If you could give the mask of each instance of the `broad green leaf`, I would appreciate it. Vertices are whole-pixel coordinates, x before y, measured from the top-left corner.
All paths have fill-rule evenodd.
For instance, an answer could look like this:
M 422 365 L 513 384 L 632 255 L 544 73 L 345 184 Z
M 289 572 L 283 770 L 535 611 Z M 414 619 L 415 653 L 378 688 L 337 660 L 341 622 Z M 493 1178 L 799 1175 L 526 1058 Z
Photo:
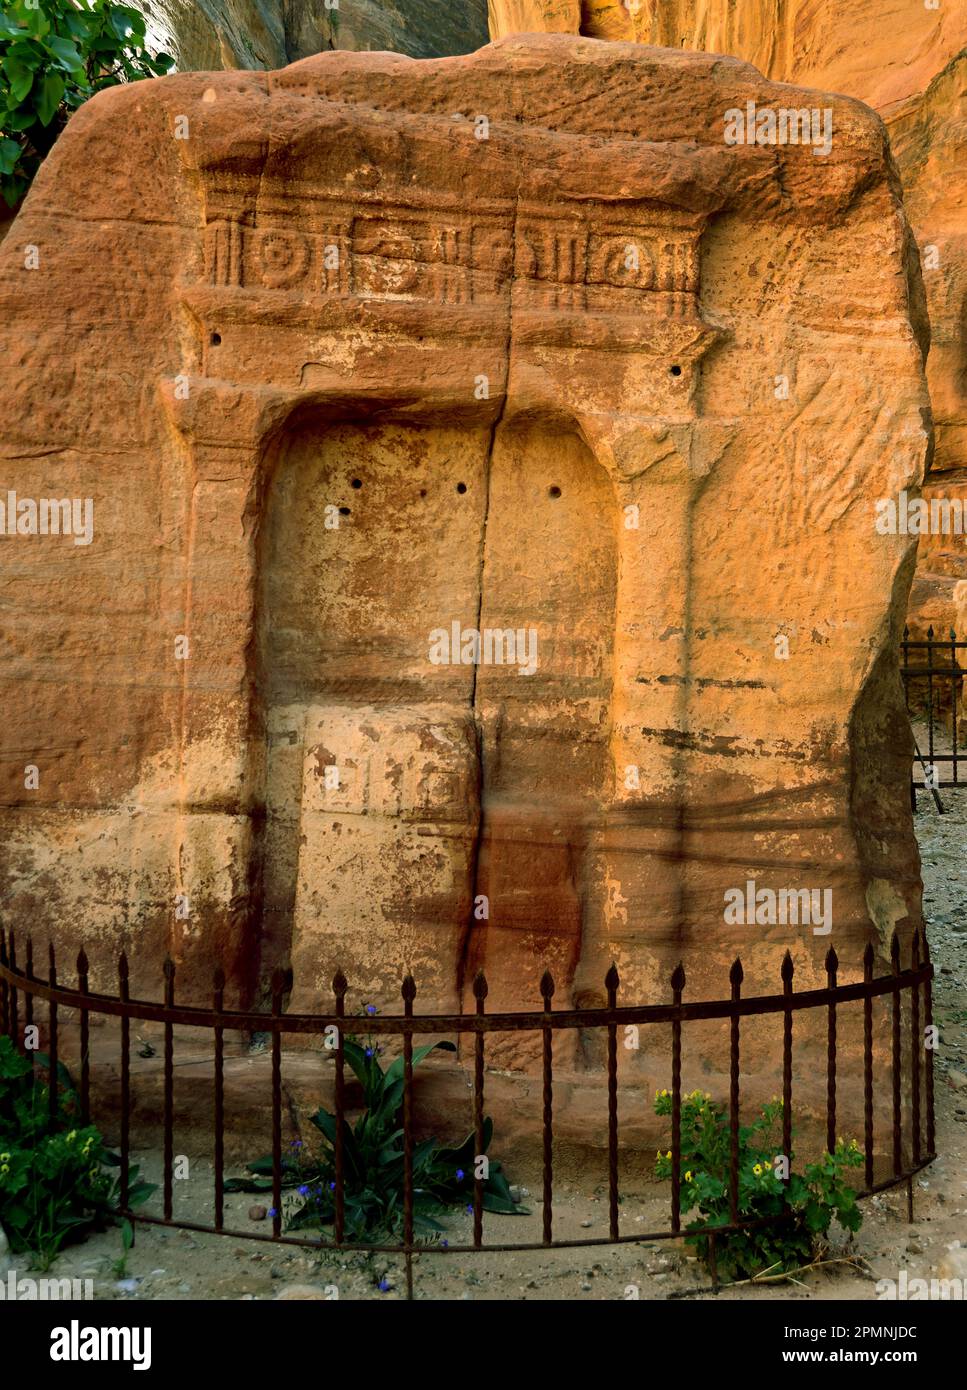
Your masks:
M 39 93 L 37 101 L 37 109 L 41 122 L 45 126 L 49 125 L 59 107 L 64 93 L 65 83 L 62 77 L 54 73 L 46 73 L 41 80 Z
M 54 58 L 58 66 L 69 72 L 78 73 L 84 73 L 84 62 L 81 54 L 75 45 L 67 38 L 57 35 L 52 35 L 45 40 L 43 46 Z
M 144 35 L 144 23 L 140 16 L 124 7 L 117 6 L 113 9 L 109 16 L 110 25 L 117 37 L 126 48 L 137 41 L 138 29 L 135 20 L 140 20 L 140 32 L 142 39 Z
M 414 1048 L 412 1056 L 412 1064 L 414 1068 L 430 1053 L 435 1049 L 456 1052 L 456 1045 L 446 1040 Z M 404 1076 L 405 1060 L 402 1054 L 391 1063 L 386 1072 L 386 1081 L 397 1080 Z
M 3 63 L 3 70 L 9 81 L 11 94 L 16 102 L 21 103 L 30 91 L 34 81 L 34 73 L 15 58 L 8 54 Z
M 485 1191 L 482 1200 L 483 1210 L 496 1214 L 511 1215 L 528 1215 L 528 1211 L 514 1203 L 510 1197 L 505 1197 L 489 1191 Z

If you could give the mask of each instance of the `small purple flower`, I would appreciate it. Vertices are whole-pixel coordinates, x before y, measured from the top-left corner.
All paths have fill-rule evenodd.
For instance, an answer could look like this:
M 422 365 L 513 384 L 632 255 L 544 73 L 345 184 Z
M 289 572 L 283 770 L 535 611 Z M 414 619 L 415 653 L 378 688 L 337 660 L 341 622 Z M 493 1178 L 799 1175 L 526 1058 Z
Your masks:
M 473 1215 L 474 1211 L 473 1204 L 467 1204 L 465 1209 L 468 1214 Z
M 370 1004 L 365 1006 L 365 1011 L 367 1015 L 372 1016 L 376 1015 L 378 1011 L 375 1005 Z
M 373 1056 L 373 1050 L 370 1046 L 365 1049 L 365 1054 L 368 1058 Z
M 304 1184 L 298 1188 L 299 1195 L 305 1197 L 309 1195 L 310 1189 L 308 1185 Z
M 441 1239 L 439 1243 L 441 1249 L 446 1249 L 449 1247 L 449 1243 L 447 1239 Z
M 273 1218 L 277 1217 L 279 1214 L 278 1208 L 273 1207 L 269 1209 L 268 1215 Z
M 384 1275 L 380 1280 L 377 1288 L 384 1293 L 390 1290 L 391 1286 L 387 1276 Z
M 330 1189 L 330 1190 L 334 1191 L 336 1188 L 336 1183 L 335 1181 L 331 1181 L 329 1185 Z
M 456 1171 L 456 1180 L 461 1183 L 464 1180 L 465 1174 L 464 1170 L 458 1168 Z

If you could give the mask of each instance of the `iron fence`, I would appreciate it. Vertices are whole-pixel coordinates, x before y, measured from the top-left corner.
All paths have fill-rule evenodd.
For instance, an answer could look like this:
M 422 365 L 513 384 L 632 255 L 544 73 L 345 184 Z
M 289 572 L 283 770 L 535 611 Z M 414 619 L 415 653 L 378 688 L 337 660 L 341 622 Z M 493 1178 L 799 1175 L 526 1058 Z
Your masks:
M 931 1029 L 933 972 L 925 931 L 912 935 L 909 964 L 902 966 L 899 938 L 892 936 L 889 973 L 875 977 L 873 945 L 864 950 L 862 979 L 840 984 L 838 957 L 832 948 L 825 958 L 826 987 L 794 991 L 794 963 L 787 950 L 779 969 L 781 991 L 769 995 L 742 996 L 743 968 L 739 958 L 731 966 L 727 999 L 685 1001 L 686 974 L 680 964 L 669 977 L 669 1003 L 619 1006 L 620 976 L 613 965 L 606 975 L 607 1007 L 554 1010 L 555 983 L 548 972 L 540 981 L 540 1011 L 486 1013 L 488 986 L 482 973 L 473 980 L 474 1013 L 415 1015 L 416 984 L 409 974 L 401 983 L 402 1014 L 366 1018 L 366 1033 L 400 1038 L 403 1058 L 403 1240 L 375 1245 L 346 1239 L 345 1186 L 346 1085 L 344 1040 L 354 1017 L 346 1013 L 347 979 L 339 969 L 332 980 L 333 1009 L 325 1016 L 284 1012 L 283 1001 L 292 977 L 275 972 L 269 1013 L 224 1008 L 224 972 L 214 971 L 211 1008 L 181 1005 L 175 1002 L 176 967 L 166 961 L 162 1002 L 130 998 L 128 958 L 119 957 L 115 994 L 91 991 L 87 955 L 80 951 L 72 988 L 59 981 L 53 945 L 49 947 L 47 979 L 38 977 L 29 938 L 20 965 L 15 935 L 0 928 L 0 1030 L 19 1043 L 22 1027 L 33 1023 L 35 1001 L 45 1001 L 50 1077 L 58 1074 L 61 1009 L 76 1010 L 79 1021 L 79 1099 L 82 1123 L 91 1122 L 90 1015 L 117 1018 L 120 1032 L 120 1207 L 130 1220 L 204 1233 L 344 1251 L 388 1252 L 405 1257 L 407 1298 L 413 1296 L 413 1257 L 426 1254 L 555 1249 L 644 1242 L 681 1237 L 682 1069 L 684 1029 L 696 1021 L 723 1020 L 728 1022 L 728 1064 L 729 1222 L 708 1232 L 712 1278 L 716 1283 L 715 1240 L 764 1223 L 742 1218 L 739 1204 L 742 1020 L 771 1015 L 782 1018 L 782 1152 L 791 1155 L 794 1111 L 793 1020 L 802 1011 L 825 1011 L 825 1135 L 829 1152 L 836 1144 L 838 1097 L 838 1020 L 845 1005 L 861 1005 L 864 1172 L 860 1198 L 906 1183 L 909 1218 L 913 1218 L 913 1176 L 936 1157 Z M 483 1153 L 487 1038 L 514 1032 L 536 1032 L 541 1038 L 542 1239 L 538 1242 L 483 1242 L 483 1179 L 474 1173 L 472 1244 L 425 1245 L 414 1234 L 413 1044 L 415 1036 L 471 1035 L 473 1047 L 473 1128 L 477 1154 Z M 554 1034 L 575 1029 L 602 1030 L 606 1038 L 605 1065 L 608 1235 L 566 1240 L 554 1236 Z M 334 1218 L 331 1237 L 288 1235 L 282 1228 L 283 1144 L 282 1039 L 287 1035 L 321 1035 L 334 1028 L 335 1164 Z M 670 1042 L 671 1148 L 670 1210 L 667 1225 L 649 1232 L 622 1230 L 619 1174 L 618 1031 L 631 1025 L 665 1028 Z M 272 1234 L 232 1228 L 225 1223 L 225 1033 L 233 1031 L 270 1038 L 272 1169 Z M 211 1222 L 179 1220 L 174 1213 L 174 1029 L 183 1026 L 212 1032 L 213 1179 Z M 153 1022 L 163 1027 L 163 1167 L 161 1215 L 130 1210 L 132 1085 L 130 1060 L 132 1020 Z M 874 1120 L 874 1055 L 890 1058 L 889 1130 L 877 1132 Z M 889 1171 L 875 1182 L 874 1156 L 878 1138 Z M 57 1086 L 49 1086 L 51 1121 L 58 1111 Z
M 921 749 L 914 729 L 915 760 L 911 773 L 911 805 L 917 811 L 917 790 L 930 790 L 939 811 L 945 810 L 937 789 L 964 786 L 960 771 L 967 758 L 967 752 L 959 748 L 959 721 L 964 671 L 958 655 L 967 647 L 967 641 L 958 639 L 952 627 L 947 639 L 936 638 L 931 625 L 924 640 L 911 640 L 906 626 L 901 644 L 901 676 L 903 680 L 907 709 L 912 725 L 918 719 L 927 721 L 926 750 Z M 917 765 L 923 774 L 918 781 Z M 938 747 L 941 742 L 949 747 Z

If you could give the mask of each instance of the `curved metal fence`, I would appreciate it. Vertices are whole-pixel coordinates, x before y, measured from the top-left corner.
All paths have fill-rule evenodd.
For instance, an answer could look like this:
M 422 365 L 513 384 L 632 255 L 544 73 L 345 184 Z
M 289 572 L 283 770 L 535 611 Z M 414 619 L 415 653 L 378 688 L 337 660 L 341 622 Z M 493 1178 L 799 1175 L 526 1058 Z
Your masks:
M 60 982 L 53 945 L 49 947 L 46 979 L 36 973 L 32 941 L 25 940 L 21 965 L 15 935 L 0 929 L 0 1030 L 19 1044 L 39 1001 L 44 1002 L 50 1074 L 57 1076 L 61 1031 L 60 1010 L 77 1010 L 79 1073 L 77 1091 L 84 1124 L 92 1120 L 90 1016 L 117 1018 L 120 1044 L 119 1128 L 121 1207 L 132 1220 L 212 1234 L 339 1250 L 383 1251 L 405 1256 L 407 1297 L 413 1297 L 413 1256 L 422 1254 L 552 1249 L 660 1240 L 681 1237 L 682 1060 L 688 1026 L 701 1021 L 728 1020 L 728 1095 L 721 1098 L 729 1123 L 729 1222 L 709 1233 L 713 1281 L 716 1239 L 764 1223 L 742 1219 L 739 1194 L 740 1122 L 743 1110 L 742 1021 L 761 1015 L 776 1015 L 782 1023 L 782 1152 L 791 1154 L 795 1107 L 793 1049 L 796 1016 L 804 1011 L 825 1011 L 825 1123 L 827 1151 L 836 1144 L 839 1087 L 838 1024 L 843 1007 L 854 1003 L 862 1009 L 862 1077 L 864 1148 L 862 1197 L 905 1183 L 911 1220 L 914 1175 L 935 1158 L 931 987 L 933 974 L 925 932 L 913 935 L 908 965 L 902 965 L 899 939 L 892 936 L 890 973 L 875 978 L 873 945 L 864 951 L 862 980 L 838 983 L 839 962 L 834 949 L 826 954 L 826 987 L 795 991 L 793 961 L 787 951 L 780 966 L 778 993 L 743 997 L 743 967 L 737 958 L 729 973 L 729 996 L 714 1000 L 685 1000 L 686 978 L 681 964 L 670 974 L 668 1003 L 619 1005 L 620 980 L 613 965 L 606 976 L 607 1008 L 554 1010 L 554 979 L 546 972 L 540 983 L 542 1008 L 532 1012 L 487 1013 L 487 980 L 479 973 L 473 983 L 474 1013 L 415 1015 L 416 984 L 410 975 L 401 982 L 402 1013 L 365 1019 L 365 1033 L 402 1040 L 403 1241 L 376 1245 L 346 1240 L 345 1156 L 348 1106 L 344 1042 L 358 1020 L 346 1013 L 347 980 L 339 969 L 332 980 L 333 1008 L 328 1014 L 285 1013 L 283 1005 L 292 977 L 275 972 L 269 1013 L 224 1008 L 225 974 L 214 972 L 210 1008 L 176 1004 L 176 965 L 166 961 L 161 1002 L 130 998 L 128 958 L 119 956 L 117 992 L 110 994 L 90 990 L 88 958 L 79 952 L 74 986 Z M 427 1245 L 416 1238 L 414 1226 L 414 1038 L 469 1034 L 473 1059 L 472 1122 L 477 1154 L 483 1153 L 487 1039 L 496 1034 L 531 1032 L 540 1037 L 542 1234 L 540 1242 L 483 1241 L 483 1180 L 473 1176 L 472 1244 Z M 606 1107 L 602 1116 L 608 1168 L 608 1236 L 561 1240 L 554 1235 L 554 1035 L 562 1030 L 592 1030 L 604 1039 Z M 620 1213 L 618 1032 L 631 1025 L 668 1030 L 670 1065 L 671 1176 L 668 1223 L 658 1230 L 623 1232 Z M 327 1035 L 333 1047 L 335 1193 L 331 1238 L 283 1232 L 283 1039 L 288 1035 Z M 231 1032 L 269 1035 L 272 1229 L 269 1235 L 225 1225 L 225 1034 Z M 174 1028 L 210 1030 L 214 1177 L 210 1223 L 180 1220 L 174 1216 Z M 127 1210 L 132 1144 L 131 1021 L 155 1022 L 163 1028 L 163 1208 L 161 1216 Z M 874 1120 L 874 1069 L 882 1057 L 889 1057 L 888 1125 Z M 889 1170 L 875 1182 L 877 1143 Z M 50 1086 L 51 1119 L 58 1108 L 57 1086 Z M 854 1066 L 844 1079 L 857 1084 Z

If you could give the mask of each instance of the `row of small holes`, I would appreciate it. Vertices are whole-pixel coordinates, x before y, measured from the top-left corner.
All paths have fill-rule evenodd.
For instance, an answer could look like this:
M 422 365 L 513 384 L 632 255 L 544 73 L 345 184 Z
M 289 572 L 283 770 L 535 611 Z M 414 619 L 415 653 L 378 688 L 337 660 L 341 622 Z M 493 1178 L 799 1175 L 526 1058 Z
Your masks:
M 562 495 L 560 486 L 553 485 L 548 488 L 548 495 L 552 498 L 558 498 Z M 465 483 L 461 482 L 456 485 L 456 492 L 462 495 L 466 493 L 468 489 Z M 362 488 L 362 481 L 358 478 L 352 480 L 351 487 L 357 490 Z M 341 513 L 345 515 L 349 514 L 348 508 L 340 508 Z M 420 494 L 421 497 L 426 497 L 427 493 L 426 489 L 421 489 Z
M 682 376 L 682 367 L 677 364 L 670 366 L 669 372 L 672 376 L 677 377 Z M 212 345 L 217 346 L 221 344 L 221 335 L 216 332 L 212 332 L 210 340 Z M 354 480 L 352 485 L 356 488 L 361 487 L 361 482 L 358 480 Z M 459 484 L 457 491 L 466 491 L 465 485 Z

